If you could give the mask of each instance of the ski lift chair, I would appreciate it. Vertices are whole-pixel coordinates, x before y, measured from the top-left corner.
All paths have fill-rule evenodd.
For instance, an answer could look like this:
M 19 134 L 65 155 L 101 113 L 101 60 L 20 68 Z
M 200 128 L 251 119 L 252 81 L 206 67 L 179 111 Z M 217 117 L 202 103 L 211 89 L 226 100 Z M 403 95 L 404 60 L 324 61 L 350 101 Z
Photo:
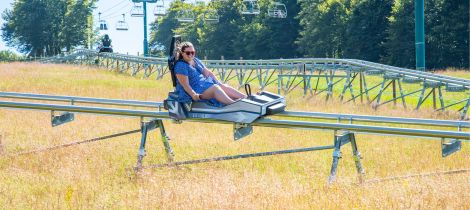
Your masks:
M 260 9 L 257 0 L 243 0 L 242 4 L 241 13 L 241 14 L 248 15 L 256 15 L 260 14 Z
M 268 10 L 268 16 L 274 18 L 286 18 L 287 16 L 287 10 L 285 4 L 278 2 L 273 2 L 275 3 L 271 4 Z
M 108 30 L 107 23 L 105 20 L 99 20 L 99 30 Z
M 216 10 L 207 10 L 204 14 L 204 21 L 207 23 L 218 23 L 219 21 L 219 15 L 218 15 Z
M 194 22 L 195 18 L 194 12 L 192 10 L 188 9 L 182 9 L 184 10 L 180 10 L 177 15 L 177 20 L 180 22 Z
M 139 5 L 134 5 L 132 9 L 131 10 L 131 17 L 143 17 L 144 15 L 143 11 L 143 7 Z
M 128 25 L 126 21 L 125 20 L 125 14 L 122 14 L 123 18 L 123 20 L 119 20 L 116 24 L 116 30 L 121 31 L 127 31 L 128 29 Z
M 154 12 L 154 16 L 164 16 L 166 15 L 166 11 L 164 7 L 164 5 L 160 5 L 158 3 L 154 9 L 153 14 Z

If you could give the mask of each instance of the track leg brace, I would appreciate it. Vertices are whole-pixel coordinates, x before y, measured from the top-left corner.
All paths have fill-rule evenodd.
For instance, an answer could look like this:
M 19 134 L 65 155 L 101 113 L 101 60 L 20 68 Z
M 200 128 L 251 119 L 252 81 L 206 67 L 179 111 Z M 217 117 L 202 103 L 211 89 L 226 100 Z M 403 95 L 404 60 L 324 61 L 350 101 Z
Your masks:
M 173 162 L 174 154 L 171 146 L 169 143 L 169 141 L 170 139 L 165 130 L 164 125 L 162 120 L 157 120 L 158 127 L 160 128 L 160 132 L 162 140 L 165 150 L 168 162 L 170 163 Z
M 143 166 L 142 165 L 142 161 L 146 154 L 145 146 L 147 138 L 148 131 L 152 130 L 156 128 L 160 128 L 160 134 L 162 138 L 163 145 L 164 145 L 168 162 L 172 162 L 173 160 L 173 151 L 169 143 L 170 139 L 166 133 L 162 120 L 158 119 L 157 120 L 153 120 L 149 122 L 142 122 L 141 125 L 141 141 L 138 153 L 137 162 L 136 167 L 134 168 L 138 169 Z
M 355 138 L 354 133 L 346 131 L 346 132 L 336 135 L 335 136 L 334 144 L 335 148 L 333 152 L 333 160 L 329 178 L 328 182 L 330 183 L 330 184 L 334 182 L 336 178 L 336 172 L 339 161 L 339 160 L 342 156 L 341 151 L 341 146 L 347 144 L 347 143 L 351 143 L 353 155 L 354 160 L 356 165 L 356 169 L 358 173 L 358 178 L 360 183 L 364 182 L 363 181 L 364 171 L 362 165 L 360 161 L 361 158 L 360 153 L 357 148 L 357 146 Z

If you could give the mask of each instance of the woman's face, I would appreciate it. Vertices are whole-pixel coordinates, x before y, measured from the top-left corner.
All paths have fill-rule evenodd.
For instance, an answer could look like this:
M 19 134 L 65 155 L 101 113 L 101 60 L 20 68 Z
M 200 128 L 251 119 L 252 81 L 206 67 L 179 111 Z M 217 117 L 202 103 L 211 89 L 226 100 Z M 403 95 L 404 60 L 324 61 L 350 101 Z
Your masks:
M 188 47 L 186 48 L 182 51 L 183 60 L 188 61 L 188 62 L 193 60 L 195 56 L 195 49 L 192 47 Z

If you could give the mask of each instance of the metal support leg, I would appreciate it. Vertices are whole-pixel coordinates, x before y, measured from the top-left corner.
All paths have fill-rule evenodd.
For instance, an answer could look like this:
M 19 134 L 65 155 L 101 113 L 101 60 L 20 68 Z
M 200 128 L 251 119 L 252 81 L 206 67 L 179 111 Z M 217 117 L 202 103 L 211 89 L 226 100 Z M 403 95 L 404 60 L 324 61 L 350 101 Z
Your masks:
M 356 165 L 356 169 L 358 173 L 358 178 L 360 183 L 362 183 L 364 179 L 364 171 L 362 165 L 360 161 L 361 158 L 360 153 L 358 150 L 355 138 L 354 133 L 347 131 L 339 135 L 335 134 L 335 138 L 332 165 L 329 178 L 328 181 L 330 184 L 335 181 L 336 177 L 336 172 L 339 161 L 342 155 L 341 152 L 341 146 L 347 144 L 347 143 L 351 143 L 352 147 L 353 157 Z
M 396 92 L 396 79 L 393 79 L 392 82 L 392 89 L 393 93 L 392 91 L 392 96 L 394 100 L 393 101 L 395 107 L 396 105 L 396 101 L 397 101 L 396 97 L 397 99 Z
M 440 105 L 443 112 L 445 110 L 445 106 L 442 92 L 441 87 L 440 85 L 438 88 L 438 90 Z
M 148 127 L 145 122 L 144 124 L 142 121 L 141 130 L 141 141 L 138 153 L 136 168 L 140 168 L 142 165 L 142 161 L 144 157 L 146 154 L 145 147 L 147 136 L 148 131 Z
M 470 97 L 469 97 L 466 104 L 463 108 L 460 118 L 460 120 L 465 120 L 467 113 L 468 110 L 470 105 Z
M 374 106 L 373 104 L 373 108 L 376 109 L 377 109 L 377 108 L 380 103 L 381 97 L 384 91 L 388 86 L 388 84 L 386 88 L 385 85 L 385 84 L 387 80 L 388 79 L 384 78 L 382 84 L 381 83 L 381 88 L 379 93 L 377 97 L 377 101 L 376 102 Z
M 170 138 L 168 136 L 166 133 L 162 120 L 157 120 L 157 124 L 160 129 L 160 133 L 162 138 L 163 145 L 164 145 L 167 158 L 167 159 L 169 163 L 173 162 L 174 154 L 172 149 L 169 143 Z
M 361 160 L 361 156 L 359 151 L 357 147 L 357 144 L 355 138 L 354 133 L 351 133 L 349 134 L 352 148 L 353 157 L 356 165 L 356 169 L 358 173 L 358 177 L 359 183 L 363 183 L 364 179 L 364 175 L 365 173 L 363 169 L 362 165 L 360 161 Z
M 425 88 L 423 84 L 423 87 L 421 91 L 420 97 L 418 101 L 417 108 L 416 106 L 415 110 L 418 110 L 421 105 L 422 101 L 423 103 L 423 98 L 425 93 L 426 87 Z
M 336 173 L 337 167 L 339 160 L 341 157 L 341 152 L 340 148 L 341 146 L 339 140 L 338 142 L 338 138 L 335 137 L 335 148 L 333 152 L 333 160 L 331 169 L 330 174 L 328 181 L 330 184 L 334 182 L 336 178 Z
M 167 157 L 169 162 L 173 161 L 173 152 L 168 142 L 169 138 L 166 134 L 163 124 L 162 120 L 152 120 L 154 121 L 146 122 L 142 122 L 141 127 L 141 141 L 138 154 L 137 163 L 135 168 L 138 169 L 142 167 L 142 161 L 146 154 L 145 148 L 147 137 L 148 132 L 158 127 L 160 128 L 160 133 L 162 137 L 162 140 L 164 144 L 166 153 L 167 153 Z
M 363 73 L 361 73 L 362 78 L 363 82 L 363 84 L 365 92 L 367 98 L 367 102 L 370 103 L 371 99 L 370 101 L 370 98 L 368 90 L 367 83 L 365 78 L 365 74 Z M 362 98 L 362 95 L 361 96 Z
M 403 88 L 402 88 L 400 80 L 398 80 L 398 85 L 402 101 L 403 107 L 406 109 L 407 108 L 405 98 L 403 91 Z
M 348 87 L 350 84 L 351 77 L 351 73 L 349 70 L 347 73 L 347 78 L 344 84 L 343 89 L 341 93 L 339 99 L 340 97 L 340 101 L 343 101 L 344 96 Z

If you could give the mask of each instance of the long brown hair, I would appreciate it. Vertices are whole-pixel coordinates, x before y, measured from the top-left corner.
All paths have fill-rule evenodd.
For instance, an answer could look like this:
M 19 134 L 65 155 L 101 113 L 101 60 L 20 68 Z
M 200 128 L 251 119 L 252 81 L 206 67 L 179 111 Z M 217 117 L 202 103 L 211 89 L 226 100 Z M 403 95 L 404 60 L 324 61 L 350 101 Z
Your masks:
M 186 41 L 181 43 L 177 46 L 177 54 L 176 56 L 177 60 L 183 59 L 182 54 L 186 48 L 192 47 L 194 48 L 193 44 L 190 42 Z

